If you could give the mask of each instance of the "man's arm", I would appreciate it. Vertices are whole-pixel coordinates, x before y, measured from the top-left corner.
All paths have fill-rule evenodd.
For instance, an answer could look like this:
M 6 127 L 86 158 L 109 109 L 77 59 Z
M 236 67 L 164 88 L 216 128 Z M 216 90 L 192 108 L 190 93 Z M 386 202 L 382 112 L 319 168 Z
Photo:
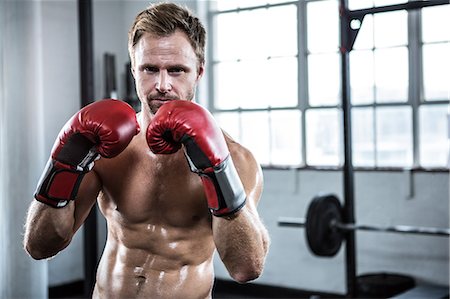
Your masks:
M 249 151 L 234 142 L 228 142 L 230 152 L 240 178 L 243 184 L 247 199 L 245 206 L 235 214 L 229 217 L 213 217 L 213 232 L 215 244 L 219 254 L 225 266 L 233 279 L 240 283 L 244 283 L 259 277 L 263 270 L 266 256 L 267 255 L 270 242 L 269 235 L 260 218 L 256 208 L 261 196 L 263 184 L 263 178 L 261 168 Z
M 85 220 L 96 199 L 101 187 L 101 180 L 93 170 L 95 161 L 101 156 L 105 158 L 113 158 L 124 150 L 139 131 L 139 127 L 134 110 L 127 104 L 117 100 L 109 99 L 95 102 L 83 108 L 72 117 L 68 121 L 59 133 L 51 152 L 50 158 L 39 181 L 34 197 L 37 201 L 32 203 L 29 210 L 25 228 L 24 247 L 34 259 L 41 259 L 51 257 L 67 246 L 75 233 Z
M 267 232 L 261 222 L 256 209 L 256 205 L 260 198 L 262 187 L 262 177 L 261 170 L 250 152 L 227 137 L 226 139 L 213 117 L 206 109 L 197 104 L 186 101 L 171 101 L 161 106 L 147 129 L 146 137 L 148 145 L 153 152 L 159 154 L 171 154 L 180 149 L 183 143 L 186 158 L 192 171 L 198 174 L 201 178 L 209 208 L 213 216 L 213 232 L 216 245 L 220 255 L 232 277 L 241 283 L 257 278 L 262 271 L 269 242 Z
M 42 259 L 52 257 L 68 246 L 77 230 L 81 227 L 88 215 L 95 202 L 101 187 L 100 181 L 94 171 L 85 175 L 79 189 L 77 199 L 69 202 L 65 207 L 57 209 L 36 200 L 33 200 L 30 205 L 25 225 L 24 246 L 25 250 L 35 259 Z

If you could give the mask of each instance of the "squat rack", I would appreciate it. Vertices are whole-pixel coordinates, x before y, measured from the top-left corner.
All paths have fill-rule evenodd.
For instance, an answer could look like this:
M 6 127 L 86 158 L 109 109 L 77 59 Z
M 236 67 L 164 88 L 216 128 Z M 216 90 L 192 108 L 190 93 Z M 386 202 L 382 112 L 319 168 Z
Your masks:
M 344 194 L 343 219 L 345 223 L 351 224 L 355 224 L 354 207 L 354 171 L 352 161 L 352 143 L 351 120 L 351 110 L 349 60 L 349 55 L 353 48 L 353 46 L 364 18 L 366 15 L 387 12 L 403 10 L 413 10 L 431 6 L 449 4 L 449 0 L 410 1 L 405 3 L 386 6 L 381 6 L 357 10 L 349 10 L 348 5 L 348 0 L 339 0 L 340 30 L 341 81 L 343 120 L 344 156 L 343 174 Z M 345 252 L 346 263 L 347 297 L 355 298 L 356 294 L 356 269 L 356 248 L 355 231 L 351 231 L 346 234 L 346 254 Z M 351 27 L 354 21 L 359 22 L 359 26 Z
M 77 0 L 78 12 L 79 42 L 80 76 L 80 100 L 81 108 L 93 102 L 95 96 L 94 73 L 94 50 L 93 29 L 92 0 Z M 97 244 L 98 240 L 97 225 L 97 205 L 95 204 L 92 208 L 83 226 L 84 230 L 83 242 L 84 274 L 84 281 L 83 285 L 85 297 L 91 297 L 93 289 L 95 284 L 96 270 L 98 262 Z

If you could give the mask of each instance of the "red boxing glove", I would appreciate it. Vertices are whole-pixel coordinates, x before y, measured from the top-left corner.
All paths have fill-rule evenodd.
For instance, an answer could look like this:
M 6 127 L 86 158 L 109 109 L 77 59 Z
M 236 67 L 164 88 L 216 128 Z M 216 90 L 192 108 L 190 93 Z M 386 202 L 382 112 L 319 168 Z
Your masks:
M 100 155 L 106 158 L 111 158 L 116 156 L 126 148 L 133 138 L 140 130 L 136 117 L 135 111 L 126 103 L 118 100 L 106 99 L 87 105 L 72 117 L 61 130 L 56 140 L 52 150 L 51 156 L 41 177 L 35 195 L 37 200 L 57 208 L 66 206 L 69 200 L 75 200 L 82 179 L 86 173 L 92 169 L 94 162 Z
M 222 132 L 209 112 L 198 104 L 182 100 L 175 100 L 164 104 L 159 109 L 148 128 L 146 136 L 149 147 L 155 154 L 170 154 L 178 151 L 184 144 L 185 154 L 192 171 L 200 175 L 204 186 L 209 208 L 215 216 L 225 216 L 236 213 L 245 205 L 246 195 L 241 181 L 235 168 Z

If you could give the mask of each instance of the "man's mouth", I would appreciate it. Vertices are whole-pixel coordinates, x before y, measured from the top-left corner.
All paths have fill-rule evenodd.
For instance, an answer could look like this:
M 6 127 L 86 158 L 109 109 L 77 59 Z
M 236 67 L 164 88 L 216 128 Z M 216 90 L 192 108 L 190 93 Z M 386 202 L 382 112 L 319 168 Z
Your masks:
M 155 98 L 150 98 L 149 101 L 150 102 L 162 103 L 170 101 L 175 100 L 175 98 L 161 97 L 153 97 Z
M 174 99 L 160 98 L 154 98 L 156 99 L 151 99 L 149 103 L 152 107 L 158 108 L 164 104 L 168 102 L 173 100 Z
M 165 98 L 167 97 L 160 98 L 154 97 L 156 98 L 150 98 L 148 102 L 148 104 L 152 113 L 156 113 L 159 108 L 166 103 L 170 101 L 177 100 L 174 98 Z

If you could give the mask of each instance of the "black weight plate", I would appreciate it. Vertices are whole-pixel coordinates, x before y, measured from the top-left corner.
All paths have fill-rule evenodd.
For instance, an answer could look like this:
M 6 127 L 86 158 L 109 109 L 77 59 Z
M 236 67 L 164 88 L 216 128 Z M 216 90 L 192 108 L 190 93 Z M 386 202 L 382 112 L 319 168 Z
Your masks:
M 335 227 L 330 224 L 334 221 L 341 223 L 342 221 L 342 207 L 337 197 L 333 195 L 328 194 L 324 195 L 316 196 L 311 202 L 308 208 L 306 218 L 306 238 L 311 252 L 318 256 L 331 257 L 337 254 L 341 246 L 344 234 Z

